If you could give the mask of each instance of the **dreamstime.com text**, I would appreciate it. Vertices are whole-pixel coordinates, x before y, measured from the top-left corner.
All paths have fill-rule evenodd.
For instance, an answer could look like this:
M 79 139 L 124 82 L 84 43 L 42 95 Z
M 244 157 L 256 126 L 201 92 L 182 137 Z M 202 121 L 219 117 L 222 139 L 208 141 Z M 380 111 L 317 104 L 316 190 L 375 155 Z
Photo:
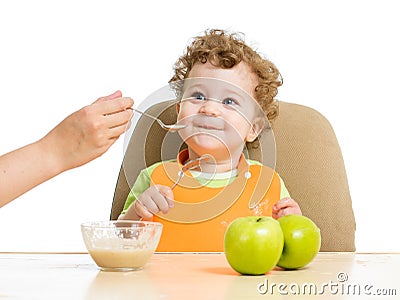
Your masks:
M 297 295 L 301 296 L 310 295 L 352 295 L 383 296 L 398 296 L 400 293 L 396 288 L 388 288 L 376 287 L 370 284 L 366 284 L 352 283 L 348 281 L 348 274 L 344 272 L 339 272 L 335 281 L 331 279 L 327 282 L 317 284 L 313 283 L 282 283 L 269 282 L 267 278 L 256 286 L 258 291 L 261 295 L 288 295 L 293 296 Z

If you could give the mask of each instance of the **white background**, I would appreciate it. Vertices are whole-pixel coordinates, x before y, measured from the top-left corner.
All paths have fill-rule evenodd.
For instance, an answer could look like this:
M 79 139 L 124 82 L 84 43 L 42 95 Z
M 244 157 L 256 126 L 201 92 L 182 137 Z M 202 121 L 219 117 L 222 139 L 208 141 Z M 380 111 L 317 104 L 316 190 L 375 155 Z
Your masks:
M 105 95 L 120 89 L 125 95 L 133 97 L 137 104 L 145 97 L 166 84 L 172 73 L 172 66 L 191 38 L 209 28 L 228 29 L 245 33 L 247 42 L 273 61 L 283 75 L 284 83 L 279 92 L 278 99 L 310 106 L 318 110 L 330 120 L 336 132 L 345 160 L 357 224 L 356 246 L 358 251 L 400 251 L 400 241 L 397 237 L 399 201 L 397 171 L 400 165 L 398 140 L 399 76 L 400 67 L 398 33 L 400 22 L 396 1 L 240 1 L 240 7 L 232 1 L 97 1 L 15 1 L 0 1 L 0 153 L 4 153 L 39 139 L 69 114 Z M 0 251 L 85 251 L 80 232 L 80 223 L 90 220 L 108 220 L 116 181 L 123 155 L 123 137 L 106 154 L 85 166 L 67 172 L 47 182 L 0 209 Z

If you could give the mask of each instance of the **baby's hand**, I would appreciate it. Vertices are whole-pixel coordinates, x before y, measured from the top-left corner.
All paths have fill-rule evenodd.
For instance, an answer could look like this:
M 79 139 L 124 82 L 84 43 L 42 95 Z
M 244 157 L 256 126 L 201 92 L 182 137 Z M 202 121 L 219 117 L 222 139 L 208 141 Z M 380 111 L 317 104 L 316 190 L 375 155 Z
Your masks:
M 272 211 L 272 218 L 277 219 L 281 217 L 286 215 L 293 214 L 302 215 L 301 209 L 296 201 L 290 198 L 284 198 L 280 200 L 273 206 Z
M 137 200 L 134 202 L 133 206 L 137 215 L 142 218 L 149 219 L 153 217 L 153 215 L 161 211 L 164 214 L 168 213 L 169 209 L 174 206 L 174 196 L 172 191 L 170 187 L 161 185 L 154 185 L 149 188 L 139 196 Z

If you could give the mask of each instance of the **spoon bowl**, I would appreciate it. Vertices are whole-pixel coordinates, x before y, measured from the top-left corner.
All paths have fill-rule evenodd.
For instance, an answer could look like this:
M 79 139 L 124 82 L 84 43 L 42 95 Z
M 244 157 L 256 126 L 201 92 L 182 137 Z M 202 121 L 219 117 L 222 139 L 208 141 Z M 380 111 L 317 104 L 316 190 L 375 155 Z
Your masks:
M 175 132 L 178 131 L 187 127 L 187 125 L 179 124 L 172 124 L 170 125 L 166 124 L 158 118 L 154 116 L 147 113 L 141 111 L 135 108 L 133 108 L 133 110 L 139 113 L 156 121 L 157 121 L 160 126 L 164 129 L 171 132 Z

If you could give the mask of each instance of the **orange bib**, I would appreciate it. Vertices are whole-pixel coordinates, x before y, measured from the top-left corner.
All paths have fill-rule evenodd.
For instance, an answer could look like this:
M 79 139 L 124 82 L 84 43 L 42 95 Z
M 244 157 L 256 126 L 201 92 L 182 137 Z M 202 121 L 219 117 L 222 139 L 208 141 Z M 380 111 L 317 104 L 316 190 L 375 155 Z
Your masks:
M 187 172 L 179 183 L 173 190 L 175 200 L 174 205 L 166 215 L 160 213 L 153 216 L 153 221 L 161 222 L 164 226 L 157 252 L 223 252 L 223 240 L 225 231 L 230 222 L 239 217 L 251 215 L 263 215 L 272 216 L 272 207 L 280 198 L 280 178 L 272 169 L 259 165 L 253 165 L 249 166 L 242 155 L 238 168 L 238 176 L 229 185 L 219 188 L 208 187 L 202 185 Z M 151 176 L 152 184 L 172 186 L 177 179 L 182 164 L 176 162 L 166 162 L 155 168 Z M 179 154 L 178 161 L 182 156 L 183 152 Z

